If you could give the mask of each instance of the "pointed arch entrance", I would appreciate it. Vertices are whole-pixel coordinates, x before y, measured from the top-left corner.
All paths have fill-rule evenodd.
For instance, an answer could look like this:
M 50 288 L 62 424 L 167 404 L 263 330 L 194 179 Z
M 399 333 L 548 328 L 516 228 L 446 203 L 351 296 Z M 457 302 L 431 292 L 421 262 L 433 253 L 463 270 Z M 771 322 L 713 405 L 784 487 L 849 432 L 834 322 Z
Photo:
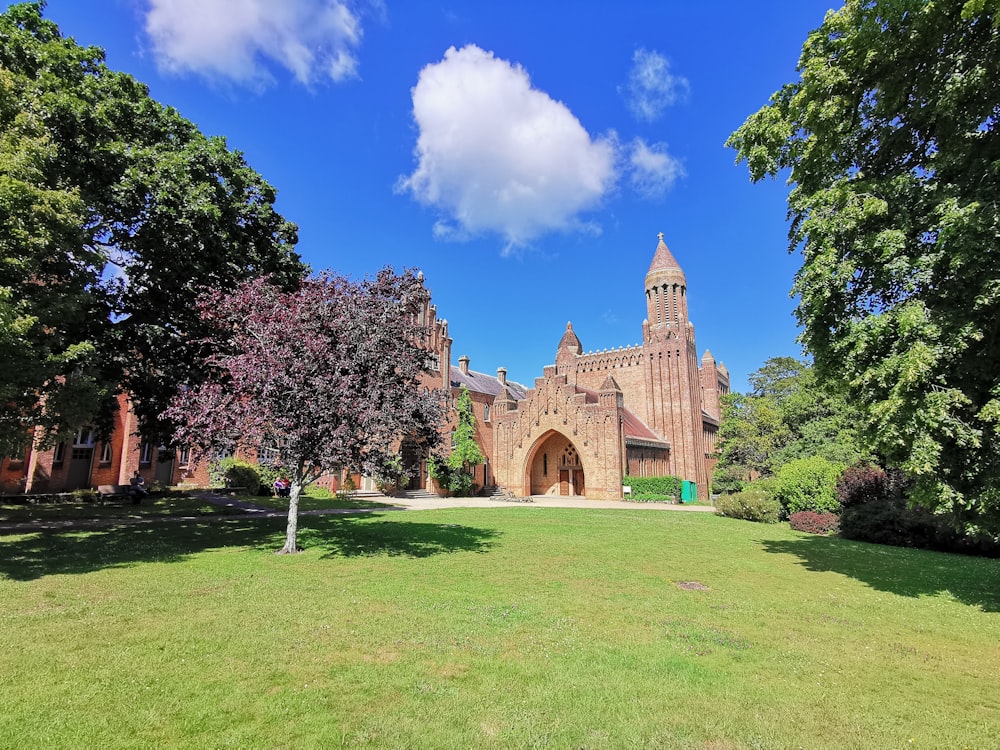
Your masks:
M 584 496 L 586 489 L 584 468 L 579 453 L 571 440 L 560 432 L 550 431 L 539 439 L 530 455 L 526 469 L 528 486 L 532 495 Z

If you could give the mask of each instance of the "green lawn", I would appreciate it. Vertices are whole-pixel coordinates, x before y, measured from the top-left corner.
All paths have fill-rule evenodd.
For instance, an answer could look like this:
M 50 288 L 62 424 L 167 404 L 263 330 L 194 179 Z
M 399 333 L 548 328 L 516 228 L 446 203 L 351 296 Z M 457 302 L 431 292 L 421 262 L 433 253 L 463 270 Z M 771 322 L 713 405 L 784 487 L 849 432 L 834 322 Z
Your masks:
M 852 543 L 703 514 L 629 510 L 578 510 L 511 507 L 302 518 L 303 555 L 278 557 L 284 520 L 246 518 L 0 537 L 0 697 L 0 747 L 23 748 L 531 748 L 993 748 L 1000 721 L 1000 561 Z
M 385 498 L 380 502 L 357 497 L 343 498 L 334 495 L 314 496 L 302 493 L 299 500 L 299 507 L 301 511 L 327 509 L 378 509 L 392 504 L 391 498 Z M 288 505 L 288 499 L 274 496 L 246 495 L 237 495 L 236 499 L 243 500 L 261 506 L 283 511 L 287 511 Z

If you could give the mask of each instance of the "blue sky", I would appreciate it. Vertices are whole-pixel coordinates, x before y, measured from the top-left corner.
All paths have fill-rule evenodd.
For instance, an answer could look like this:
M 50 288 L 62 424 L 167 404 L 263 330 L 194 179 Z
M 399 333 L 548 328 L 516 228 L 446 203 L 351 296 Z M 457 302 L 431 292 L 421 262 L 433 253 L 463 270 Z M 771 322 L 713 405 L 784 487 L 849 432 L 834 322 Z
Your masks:
M 830 0 L 781 3 L 659 1 L 480 3 L 301 0 L 50 0 L 45 14 L 78 42 L 104 47 L 110 67 L 128 72 L 149 85 L 153 98 L 175 107 L 208 135 L 222 135 L 279 191 L 278 209 L 301 228 L 298 250 L 311 266 L 361 277 L 385 266 L 420 268 L 454 342 L 452 362 L 465 353 L 474 370 L 491 373 L 503 365 L 512 379 L 530 385 L 553 357 L 568 320 L 588 352 L 639 343 L 645 310 L 643 281 L 661 232 L 685 272 L 700 355 L 707 348 L 730 369 L 734 389 L 745 390 L 746 376 L 771 356 L 800 354 L 789 289 L 799 261 L 788 253 L 784 181 L 753 185 L 724 144 L 726 137 L 784 83 L 793 80 L 801 44 L 834 3 Z

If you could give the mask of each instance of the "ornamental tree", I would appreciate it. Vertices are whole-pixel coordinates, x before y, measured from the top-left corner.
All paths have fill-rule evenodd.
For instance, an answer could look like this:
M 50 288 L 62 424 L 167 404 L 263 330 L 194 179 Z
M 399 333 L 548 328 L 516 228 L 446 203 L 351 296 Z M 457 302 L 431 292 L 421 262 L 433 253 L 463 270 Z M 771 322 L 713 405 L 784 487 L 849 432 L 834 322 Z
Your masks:
M 844 385 L 849 400 L 862 410 L 861 426 L 876 453 L 914 478 L 913 495 L 920 504 L 952 510 L 970 522 L 1000 508 L 1000 373 L 996 355 L 1000 332 L 1000 20 L 996 2 L 932 2 L 926 0 L 850 0 L 807 37 L 799 63 L 800 81 L 785 85 L 727 141 L 747 164 L 754 181 L 789 170 L 790 250 L 801 249 L 804 260 L 793 285 L 803 342 L 813 356 L 820 379 Z
M 219 335 L 210 345 L 218 350 L 203 361 L 206 381 L 180 391 L 165 416 L 179 424 L 174 440 L 193 446 L 195 458 L 214 455 L 220 450 L 249 452 L 277 448 L 279 462 L 291 481 L 286 538 L 282 553 L 296 552 L 298 502 L 302 490 L 324 473 L 343 467 L 375 475 L 383 472 L 403 437 L 429 449 L 436 444 L 442 411 L 440 394 L 419 387 L 419 376 L 428 363 L 429 353 L 421 347 L 426 330 L 417 323 L 417 312 L 428 295 L 421 282 L 410 270 L 398 275 L 386 267 L 374 277 L 358 282 L 329 272 L 305 279 L 294 292 L 284 292 L 264 278 L 242 283 L 232 293 L 207 295 L 198 306 L 201 316 Z
M 473 481 L 472 467 L 484 463 L 485 458 L 475 438 L 475 420 L 470 393 L 463 385 L 455 402 L 457 422 L 453 437 L 451 451 L 446 461 L 452 472 L 452 489 L 462 495 L 471 493 Z
M 116 393 L 125 390 L 151 439 L 170 430 L 158 420 L 179 382 L 197 382 L 196 351 L 186 343 L 203 335 L 195 301 L 205 289 L 228 287 L 267 273 L 274 282 L 292 289 L 305 270 L 294 250 L 297 228 L 274 210 L 275 190 L 219 137 L 207 137 L 175 110 L 152 100 L 145 84 L 105 66 L 103 50 L 62 37 L 56 24 L 42 18 L 43 2 L 16 4 L 0 15 L 0 441 L 31 426 L 64 433 L 96 421 L 107 430 Z

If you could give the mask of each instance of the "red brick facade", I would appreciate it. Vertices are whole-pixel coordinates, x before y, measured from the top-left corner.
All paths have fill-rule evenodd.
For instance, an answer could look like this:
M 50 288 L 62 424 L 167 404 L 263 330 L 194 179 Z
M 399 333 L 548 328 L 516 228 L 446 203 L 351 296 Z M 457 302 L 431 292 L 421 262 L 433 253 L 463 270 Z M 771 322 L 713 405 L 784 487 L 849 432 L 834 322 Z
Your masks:
M 474 469 L 477 487 L 496 487 L 518 494 L 584 495 L 595 498 L 621 498 L 624 476 L 659 476 L 671 474 L 696 483 L 701 499 L 708 495 L 720 414 L 719 398 L 730 390 L 728 372 L 708 351 L 698 360 L 693 326 L 688 319 L 686 278 L 661 237 L 645 280 L 647 318 L 642 324 L 642 345 L 586 354 L 570 323 L 557 345 L 554 364 L 545 366 L 531 389 L 507 380 L 503 367 L 494 376 L 472 371 L 468 357 L 460 357 L 457 368 L 450 365 L 452 343 L 446 320 L 438 319 L 436 307 L 427 302 L 417 321 L 428 326 L 432 366 L 424 375 L 422 387 L 449 389 L 455 397 L 463 386 L 470 391 L 476 422 L 476 439 L 487 461 Z M 121 396 L 115 429 L 107 445 L 80 434 L 52 450 L 26 450 L 23 460 L 0 462 L 0 484 L 4 493 L 51 492 L 109 484 L 125 484 L 136 469 L 151 483 L 208 485 L 207 467 L 187 465 L 187 451 L 161 451 L 155 446 L 142 444 L 127 399 Z M 434 489 L 424 456 L 408 455 L 404 446 L 404 460 L 415 473 L 410 486 Z M 375 489 L 372 479 L 355 477 L 359 489 Z M 340 481 L 332 476 L 324 484 L 337 490 Z M 446 443 L 455 424 L 444 427 Z
M 643 345 L 587 354 L 569 323 L 556 349 L 555 364 L 546 366 L 532 389 L 507 381 L 502 367 L 496 378 L 470 370 L 468 357 L 461 357 L 458 370 L 442 365 L 442 379 L 453 391 L 466 386 L 472 395 L 477 421 L 477 439 L 488 462 L 477 470 L 477 485 L 496 486 L 516 494 L 576 494 L 596 498 L 621 498 L 624 476 L 675 476 L 696 483 L 700 498 L 706 498 L 715 461 L 715 442 L 721 414 L 720 397 L 729 391 L 729 372 L 707 351 L 698 361 L 694 327 L 688 319 L 686 277 L 661 237 L 644 282 L 648 318 L 642 323 Z M 438 332 L 436 341 L 451 348 L 446 329 Z

